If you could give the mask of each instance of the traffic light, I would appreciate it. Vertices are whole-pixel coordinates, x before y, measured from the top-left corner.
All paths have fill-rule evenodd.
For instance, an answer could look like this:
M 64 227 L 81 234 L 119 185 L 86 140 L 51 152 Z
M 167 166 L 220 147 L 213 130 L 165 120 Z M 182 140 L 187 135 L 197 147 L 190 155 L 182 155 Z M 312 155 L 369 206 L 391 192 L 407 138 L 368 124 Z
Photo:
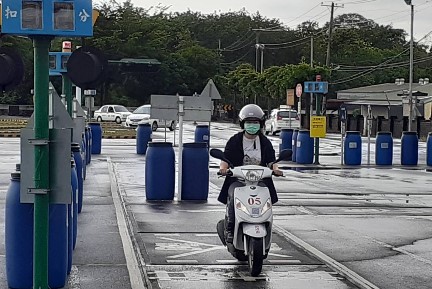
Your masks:
M 67 62 L 67 75 L 74 84 L 79 87 L 83 89 L 95 89 L 99 84 L 103 82 L 107 75 L 108 63 L 103 53 L 99 50 L 93 47 L 83 46 L 72 53 Z
M 24 64 L 19 54 L 14 51 L 13 49 L 5 47 L 0 47 L 0 91 L 7 91 L 13 88 L 19 84 L 23 80 L 24 74 Z

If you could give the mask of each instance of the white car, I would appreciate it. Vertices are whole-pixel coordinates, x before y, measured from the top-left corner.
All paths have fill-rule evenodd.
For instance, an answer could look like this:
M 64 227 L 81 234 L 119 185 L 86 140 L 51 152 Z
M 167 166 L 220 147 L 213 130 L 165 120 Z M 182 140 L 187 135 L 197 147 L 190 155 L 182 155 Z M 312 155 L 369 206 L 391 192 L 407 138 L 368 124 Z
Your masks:
M 277 109 L 273 109 L 270 114 L 268 118 L 265 122 L 265 133 L 267 134 L 271 133 L 274 135 L 279 132 L 283 129 L 290 129 L 288 128 L 296 129 L 300 129 L 300 124 L 299 117 L 296 110 L 281 108 Z
M 176 128 L 177 124 L 177 121 L 173 120 L 167 121 L 156 119 L 152 119 L 150 115 L 151 107 L 151 105 L 143 105 L 139 107 L 132 113 L 132 114 L 127 117 L 126 122 L 126 126 L 131 127 L 135 127 L 139 125 L 137 124 L 147 123 L 151 125 L 152 127 L 152 131 L 156 131 L 157 129 L 161 127 L 165 127 L 165 123 L 169 130 L 172 131 Z
M 125 121 L 127 117 L 132 113 L 127 110 L 127 108 L 121 105 L 104 105 L 99 109 L 94 112 L 94 120 L 95 118 L 98 122 L 107 121 L 114 121 L 119 124 L 120 124 Z

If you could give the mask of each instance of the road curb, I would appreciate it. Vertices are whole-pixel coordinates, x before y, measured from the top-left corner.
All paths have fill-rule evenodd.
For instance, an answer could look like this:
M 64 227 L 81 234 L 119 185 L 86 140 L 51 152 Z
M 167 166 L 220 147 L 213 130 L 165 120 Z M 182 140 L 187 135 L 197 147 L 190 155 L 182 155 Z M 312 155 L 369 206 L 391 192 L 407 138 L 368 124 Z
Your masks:
M 273 225 L 275 231 L 282 235 L 292 244 L 301 250 L 321 261 L 333 270 L 344 277 L 349 281 L 361 289 L 381 289 L 375 285 L 361 276 L 344 265 L 338 262 L 329 256 L 320 251 L 314 247 L 278 225 Z
M 117 221 L 125 255 L 132 289 L 140 289 L 145 288 L 152 289 L 151 283 L 146 271 L 144 259 L 141 254 L 138 243 L 133 232 L 133 228 L 132 223 L 127 213 L 126 205 L 123 199 L 120 191 L 121 191 L 119 184 L 117 180 L 117 175 L 115 167 L 109 156 L 107 159 L 111 185 L 111 191 L 115 208 L 116 210 Z

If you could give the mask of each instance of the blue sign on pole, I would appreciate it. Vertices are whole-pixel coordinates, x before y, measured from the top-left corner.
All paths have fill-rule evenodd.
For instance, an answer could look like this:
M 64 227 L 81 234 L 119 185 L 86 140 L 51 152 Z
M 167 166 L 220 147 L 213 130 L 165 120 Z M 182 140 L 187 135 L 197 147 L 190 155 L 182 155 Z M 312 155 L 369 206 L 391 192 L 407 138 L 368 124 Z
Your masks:
M 1 5 L 2 21 L 1 33 L 5 34 L 26 35 L 30 36 L 34 35 L 65 36 L 76 37 L 93 36 L 92 7 L 92 0 L 42 0 L 3 0 Z
M 50 76 L 59 76 L 67 72 L 67 62 L 69 58 L 72 53 L 70 52 L 50 52 L 49 55 L 49 72 Z
M 315 93 L 326 94 L 328 91 L 328 82 L 315 81 L 311 81 L 309 82 L 304 82 L 304 92 L 307 93 Z

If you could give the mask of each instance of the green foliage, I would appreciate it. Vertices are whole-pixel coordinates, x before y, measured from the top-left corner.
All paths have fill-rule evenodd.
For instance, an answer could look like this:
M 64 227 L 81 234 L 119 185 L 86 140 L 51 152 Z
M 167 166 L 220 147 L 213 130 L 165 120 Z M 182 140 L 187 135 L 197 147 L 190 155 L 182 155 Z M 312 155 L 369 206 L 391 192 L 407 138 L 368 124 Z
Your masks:
M 333 97 L 336 90 L 385 82 L 393 82 L 395 78 L 408 77 L 406 32 L 387 25 L 381 25 L 358 14 L 346 14 L 336 17 L 331 48 L 331 67 L 325 67 L 328 36 L 328 23 L 320 28 L 317 22 L 303 22 L 294 29 L 285 29 L 279 20 L 266 18 L 258 13 L 251 14 L 244 10 L 218 14 L 204 14 L 192 11 L 181 13 L 167 13 L 167 7 L 135 7 L 129 0 L 122 3 L 112 0 L 106 0 L 97 6 L 100 15 L 94 28 L 94 38 L 74 40 L 74 45 L 92 45 L 104 51 L 108 59 L 117 60 L 124 58 L 150 58 L 159 60 L 162 64 L 156 70 L 144 67 L 126 70 L 118 66 L 111 66 L 109 76 L 96 100 L 97 105 L 112 102 L 133 106 L 149 103 L 151 94 L 177 94 L 190 95 L 196 92 L 200 93 L 210 77 L 214 80 L 223 98 L 222 102 L 231 103 L 247 102 L 255 98 L 265 104 L 283 102 L 286 96 L 286 89 L 294 88 L 297 83 L 312 80 L 316 74 L 322 74 L 322 79 L 331 82 L 329 96 Z M 22 53 L 26 67 L 26 75 L 24 83 L 12 92 L 0 95 L 0 102 L 7 103 L 30 104 L 33 100 L 29 90 L 33 87 L 33 63 L 32 42 L 27 38 L 2 36 L 1 45 L 16 47 Z M 431 77 L 432 58 L 426 46 L 415 44 L 415 58 L 421 60 L 416 65 L 414 79 Z M 255 42 L 259 36 L 259 42 L 265 44 L 263 64 L 264 73 L 256 73 Z M 314 37 L 314 68 L 310 67 L 310 37 Z M 51 51 L 61 51 L 61 41 L 70 39 L 56 38 L 52 43 Z M 388 61 L 387 66 L 375 67 L 384 61 Z M 60 83 L 59 78 L 52 78 L 56 86 Z M 255 29 L 268 29 L 258 33 Z

